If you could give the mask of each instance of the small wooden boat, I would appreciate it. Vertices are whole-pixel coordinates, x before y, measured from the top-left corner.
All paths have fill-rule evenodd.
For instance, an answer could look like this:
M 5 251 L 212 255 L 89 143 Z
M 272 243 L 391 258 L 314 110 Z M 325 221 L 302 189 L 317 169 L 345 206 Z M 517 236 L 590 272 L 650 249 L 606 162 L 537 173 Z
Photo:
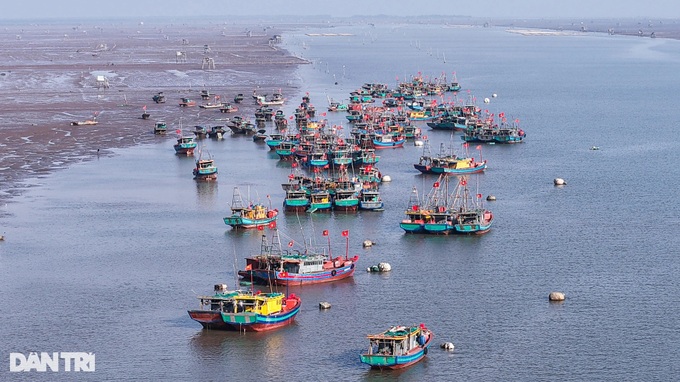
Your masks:
M 301 299 L 293 293 L 286 297 L 283 293 L 258 293 L 253 294 L 239 294 L 233 297 L 233 303 L 230 305 L 226 305 L 221 314 L 227 330 L 260 332 L 277 329 L 292 323 L 299 310 L 301 303 Z
M 166 102 L 166 98 L 163 92 L 158 92 L 157 94 L 152 97 L 152 99 L 155 103 L 159 104 L 160 103 L 164 103 Z
M 476 235 L 484 234 L 490 231 L 494 218 L 492 212 L 484 208 L 482 204 L 482 194 L 472 196 L 467 186 L 467 177 L 460 178 L 457 188 L 456 188 L 452 210 L 456 212 L 453 228 L 457 234 Z
M 180 102 L 179 105 L 181 107 L 192 107 L 196 105 L 196 102 L 188 98 L 183 97 Z
M 232 215 L 223 219 L 226 225 L 230 225 L 235 229 L 243 229 L 256 228 L 268 226 L 272 228 L 276 226 L 276 221 L 279 210 L 267 207 L 262 204 L 258 204 L 250 203 L 247 207 L 244 203 L 238 187 L 234 187 L 234 191 L 231 208 Z
M 244 98 L 244 95 L 242 93 L 238 93 L 234 98 L 234 103 L 238 103 L 237 104 L 242 102 Z
M 214 287 L 214 294 L 211 296 L 198 296 L 200 303 L 200 309 L 188 310 L 189 317 L 198 322 L 206 329 L 227 330 L 231 328 L 224 321 L 221 313 L 226 309 L 233 307 L 234 297 L 239 295 L 252 294 L 249 292 L 238 290 L 228 290 L 227 284 L 216 284 Z
M 196 125 L 194 130 L 193 132 L 195 136 L 197 139 L 201 139 L 206 138 L 208 133 L 208 129 L 204 126 Z
M 156 121 L 154 125 L 154 134 L 161 135 L 166 133 L 167 131 L 167 124 L 163 121 Z
M 434 337 L 433 332 L 426 328 L 423 323 L 418 326 L 394 326 L 381 333 L 367 336 L 370 342 L 368 351 L 360 355 L 361 362 L 369 365 L 374 369 L 398 369 L 410 366 L 418 362 L 426 355 Z
M 227 102 L 221 104 L 220 111 L 222 113 L 230 113 L 237 112 L 238 110 L 238 108 L 234 106 Z
M 194 136 L 181 136 L 177 139 L 177 143 L 173 146 L 177 155 L 186 155 L 188 156 L 193 155 L 194 151 L 197 146 Z

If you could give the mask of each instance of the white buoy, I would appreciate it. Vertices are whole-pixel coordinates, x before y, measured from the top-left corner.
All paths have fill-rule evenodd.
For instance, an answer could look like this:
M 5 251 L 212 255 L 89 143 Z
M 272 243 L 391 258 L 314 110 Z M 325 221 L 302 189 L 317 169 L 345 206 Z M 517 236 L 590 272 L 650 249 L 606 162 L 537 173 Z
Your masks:
M 486 199 L 488 201 L 496 201 L 496 197 L 493 195 L 488 195 Z
M 390 264 L 385 262 L 382 262 L 378 264 L 378 267 L 381 272 L 387 272 L 391 271 L 391 266 Z
M 414 143 L 414 145 L 419 147 L 424 145 L 424 142 L 420 140 L 415 140 Z
M 451 342 L 445 342 L 440 345 L 440 347 L 443 349 L 449 351 L 453 351 L 454 349 L 454 344 Z
M 362 244 L 364 248 L 370 247 L 373 246 L 374 243 L 370 240 L 364 240 Z
M 486 104 L 490 103 L 490 99 L 488 98 L 484 98 L 484 103 Z
M 319 309 L 326 310 L 331 308 L 331 304 L 328 302 L 320 302 L 319 305 Z
M 391 177 L 388 175 L 386 175 L 382 177 L 382 182 L 391 182 Z
M 565 299 L 566 298 L 564 293 L 554 291 L 549 294 L 549 301 L 564 301 Z
M 567 184 L 565 180 L 561 178 L 555 178 L 554 181 L 554 185 L 558 186 L 565 185 Z
M 495 94 L 494 92 L 492 95 L 492 98 L 496 98 L 497 96 L 496 92 Z

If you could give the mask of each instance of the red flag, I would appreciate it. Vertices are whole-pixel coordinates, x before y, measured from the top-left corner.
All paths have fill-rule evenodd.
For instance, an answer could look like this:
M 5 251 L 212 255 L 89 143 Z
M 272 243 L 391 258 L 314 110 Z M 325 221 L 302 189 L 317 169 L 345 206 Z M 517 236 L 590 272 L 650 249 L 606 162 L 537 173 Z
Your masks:
M 293 247 L 294 243 L 294 241 L 290 241 L 288 244 L 288 247 Z
M 435 182 L 433 185 L 434 188 L 438 188 L 440 186 L 439 182 Z
M 477 198 L 482 198 L 482 194 L 477 194 Z
M 461 179 L 460 184 L 464 186 L 468 183 L 466 181 L 465 179 Z
M 245 270 L 247 271 L 251 271 L 252 269 L 252 264 L 248 264 L 247 266 L 246 264 Z
M 342 232 L 342 236 L 344 237 L 348 237 L 349 235 L 349 230 L 345 230 L 343 231 Z
M 323 230 L 322 234 L 323 236 L 327 236 L 329 235 L 329 231 L 327 230 Z
M 177 134 L 181 135 L 182 131 L 178 129 L 176 131 Z
M 268 225 L 269 228 L 272 229 L 276 228 L 276 221 L 271 221 Z
M 482 148 L 482 146 L 481 145 L 477 145 L 476 148 L 477 150 L 481 150 Z
M 264 230 L 264 226 L 262 225 L 258 225 L 257 228 L 257 230 Z
M 143 108 L 144 111 L 146 111 L 146 105 L 144 105 Z
M 417 211 L 419 210 L 419 206 L 417 205 L 413 205 L 412 208 L 413 211 Z
M 465 142 L 463 145 L 464 148 L 468 148 L 469 147 L 469 143 Z

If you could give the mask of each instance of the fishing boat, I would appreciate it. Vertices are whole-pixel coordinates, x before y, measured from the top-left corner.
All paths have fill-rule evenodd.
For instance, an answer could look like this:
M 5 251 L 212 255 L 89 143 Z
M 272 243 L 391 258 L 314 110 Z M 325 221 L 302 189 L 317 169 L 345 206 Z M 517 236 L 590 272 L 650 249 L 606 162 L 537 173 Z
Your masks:
M 228 330 L 229 326 L 224 321 L 221 313 L 226 309 L 233 309 L 234 297 L 239 295 L 252 294 L 249 292 L 238 290 L 228 290 L 227 284 L 216 284 L 214 287 L 214 294 L 211 296 L 198 296 L 200 303 L 199 309 L 192 310 L 188 310 L 189 316 L 194 320 L 200 323 L 204 329 Z
M 300 188 L 295 189 L 287 189 L 283 204 L 284 210 L 286 212 L 302 212 L 306 211 L 309 207 L 310 202 L 306 191 Z
M 259 203 L 251 203 L 246 206 L 243 201 L 241 194 L 238 187 L 234 187 L 234 191 L 232 200 L 231 209 L 232 215 L 223 219 L 226 225 L 230 225 L 235 229 L 241 229 L 258 228 L 267 226 L 271 228 L 275 227 L 278 211 Z
M 487 120 L 486 122 L 480 125 L 470 126 L 465 130 L 465 134 L 461 136 L 461 139 L 466 142 L 487 143 L 495 143 L 504 144 L 521 143 L 526 136 L 526 133 L 515 124 L 511 125 L 507 123 L 503 122 L 500 125 L 494 124 L 492 120 Z
M 310 199 L 310 203 L 307 212 L 330 212 L 332 207 L 332 201 L 331 196 L 329 191 L 325 189 L 313 189 L 309 195 Z
M 238 93 L 234 98 L 234 103 L 241 103 L 243 101 L 244 97 L 245 96 L 241 93 Z
M 476 146 L 480 153 L 480 160 L 476 162 L 475 158 L 468 155 L 461 157 L 454 154 L 452 150 L 445 150 L 442 142 L 439 153 L 434 156 L 429 153 L 429 143 L 425 142 L 423 154 L 420 158 L 418 163 L 414 164 L 414 168 L 424 174 L 438 174 L 447 173 L 457 175 L 463 175 L 483 172 L 487 167 L 487 162 L 481 158 L 481 146 Z M 468 149 L 468 143 L 464 143 L 463 148 Z
M 191 136 L 181 136 L 177 138 L 177 143 L 173 146 L 177 155 L 186 155 L 188 156 L 193 155 L 194 151 L 197 146 L 195 139 L 195 137 Z
M 257 133 L 253 135 L 253 138 L 252 138 L 254 142 L 265 142 L 265 141 L 268 137 L 265 129 L 261 129 L 257 131 Z
M 374 149 L 382 149 L 403 147 L 405 142 L 405 138 L 399 135 L 385 134 L 376 134 L 373 140 L 373 145 Z
M 238 108 L 234 106 L 227 102 L 225 102 L 221 104 L 220 111 L 222 113 L 230 113 L 237 112 L 238 110 Z
M 166 98 L 163 92 L 159 92 L 151 98 L 156 104 L 164 103 L 166 102 Z
M 272 239 L 270 244 L 265 234 L 262 237 L 260 255 L 246 258 L 246 270 L 238 272 L 239 276 L 246 280 L 267 285 L 275 284 L 280 285 L 298 286 L 323 283 L 341 280 L 353 276 L 359 256 L 357 255 L 351 258 L 348 256 L 349 240 L 349 231 L 343 231 L 342 235 L 346 240 L 345 256 L 332 256 L 329 230 L 324 230 L 322 235 L 328 238 L 328 247 L 322 246 L 314 246 L 310 243 L 304 243 L 303 249 L 295 249 L 296 242 L 292 239 L 288 245 L 288 249 L 282 250 L 278 230 L 274 230 Z
M 276 154 L 279 155 L 280 160 L 287 161 L 292 161 L 295 156 L 297 144 L 291 141 L 281 141 L 275 150 Z
M 283 293 L 258 293 L 249 294 L 239 294 L 233 297 L 233 303 L 225 305 L 225 309 L 221 313 L 221 315 L 227 330 L 240 331 L 260 332 L 272 330 L 280 328 L 292 323 L 299 311 L 301 300 L 297 295 L 291 294 L 286 297 Z
M 369 346 L 368 351 L 360 355 L 361 362 L 369 365 L 374 369 L 398 369 L 410 366 L 421 360 L 426 355 L 434 337 L 433 332 L 426 328 L 423 323 L 418 326 L 394 326 L 381 333 L 367 336 L 369 340 Z
M 467 177 L 461 177 L 457 187 L 455 193 L 452 209 L 456 213 L 455 217 L 454 226 L 455 233 L 470 235 L 468 234 L 480 235 L 489 232 L 492 226 L 494 216 L 491 211 L 483 207 L 482 200 L 482 195 L 479 193 L 473 196 L 470 192 L 467 185 L 468 184 Z
M 198 180 L 207 181 L 216 180 L 217 178 L 218 170 L 214 163 L 214 161 L 212 158 L 204 159 L 202 157 L 202 152 L 199 157 L 193 170 L 194 179 Z
M 204 126 L 198 125 L 196 125 L 193 132 L 195 136 L 197 139 L 201 139 L 206 138 L 208 133 L 208 129 Z
M 154 125 L 154 134 L 159 135 L 166 134 L 167 130 L 167 124 L 163 121 L 156 121 Z
M 181 107 L 192 107 L 196 105 L 196 102 L 188 98 L 184 97 L 182 97 L 180 102 L 179 105 Z
M 222 139 L 226 133 L 224 126 L 220 125 L 216 125 L 218 126 L 211 126 L 208 132 L 207 131 L 207 136 L 210 138 L 218 139 Z
M 359 196 L 359 208 L 362 210 L 379 211 L 383 211 L 384 204 L 380 196 L 380 194 L 377 188 L 371 188 L 367 189 L 363 189 L 360 193 Z

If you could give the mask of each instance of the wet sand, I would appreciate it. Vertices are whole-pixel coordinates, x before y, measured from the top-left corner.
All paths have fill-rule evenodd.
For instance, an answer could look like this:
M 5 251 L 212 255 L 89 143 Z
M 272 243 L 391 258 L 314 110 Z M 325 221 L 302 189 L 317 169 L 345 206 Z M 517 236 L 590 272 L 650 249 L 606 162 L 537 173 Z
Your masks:
M 253 119 L 256 106 L 251 96 L 255 89 L 261 94 L 270 94 L 281 89 L 284 95 L 291 95 L 296 87 L 293 76 L 295 68 L 306 61 L 290 55 L 268 41 L 280 31 L 259 25 L 207 23 L 155 25 L 132 22 L 103 22 L 99 24 L 74 23 L 55 24 L 7 25 L 0 31 L 5 56 L 0 71 L 0 92 L 3 106 L 0 115 L 0 203 L 6 203 L 35 183 L 35 179 L 79 161 L 95 159 L 99 156 L 112 155 L 111 149 L 164 140 L 174 141 L 174 131 L 182 126 L 188 133 L 197 125 L 216 125 L 215 119 L 232 117 L 237 114 Z M 180 97 L 188 97 L 200 104 L 206 102 L 199 96 L 203 89 L 231 103 L 238 92 L 246 96 L 237 113 L 223 114 L 217 109 L 184 108 L 179 106 Z M 156 120 L 164 120 L 168 125 L 168 136 L 153 136 L 153 127 Z M 91 119 L 96 112 L 98 125 L 72 126 L 71 122 Z M 162 90 L 168 100 L 163 104 L 156 104 L 151 97 Z M 203 62 L 205 57 L 214 59 L 214 69 Z M 108 88 L 96 80 L 100 76 L 107 77 Z M 144 105 L 151 117 L 146 120 L 141 118 Z M 178 56 L 178 52 L 186 52 L 186 59 Z

